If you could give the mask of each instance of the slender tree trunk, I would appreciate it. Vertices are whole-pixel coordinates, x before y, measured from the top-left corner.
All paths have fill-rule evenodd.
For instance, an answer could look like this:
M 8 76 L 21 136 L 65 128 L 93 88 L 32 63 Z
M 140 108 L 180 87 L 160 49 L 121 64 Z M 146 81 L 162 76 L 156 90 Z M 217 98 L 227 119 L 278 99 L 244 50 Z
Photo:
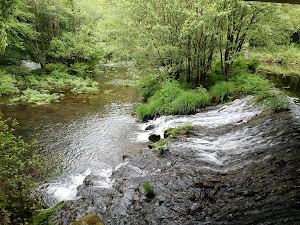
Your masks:
M 35 34 L 35 41 L 34 43 L 31 39 L 31 43 L 33 47 L 39 62 L 41 66 L 41 68 L 43 68 L 44 70 L 45 66 L 42 60 L 41 55 L 41 51 L 40 53 L 37 37 L 37 32 L 34 22 L 32 23 Z

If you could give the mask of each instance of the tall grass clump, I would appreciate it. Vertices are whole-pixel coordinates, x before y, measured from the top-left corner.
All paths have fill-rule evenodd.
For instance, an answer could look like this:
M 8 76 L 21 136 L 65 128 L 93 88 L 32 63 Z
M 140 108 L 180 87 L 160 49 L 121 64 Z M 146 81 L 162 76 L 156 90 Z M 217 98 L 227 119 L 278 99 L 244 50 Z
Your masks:
M 155 196 L 154 190 L 154 186 L 153 186 L 148 183 L 143 183 L 142 186 L 144 190 L 145 196 L 148 198 L 154 198 Z
M 144 121 L 144 120 L 151 119 L 159 115 L 168 114 L 188 114 L 194 112 L 197 108 L 205 106 L 209 104 L 209 100 L 210 98 L 205 88 L 200 88 L 196 90 L 191 90 L 185 91 L 181 89 L 179 83 L 175 81 L 171 80 L 167 80 L 162 84 L 162 88 L 155 92 L 153 96 L 149 100 L 147 104 L 141 105 L 136 108 L 136 113 L 140 119 Z
M 147 104 L 143 105 L 137 107 L 136 112 L 138 116 L 141 120 L 145 120 L 153 118 L 158 115 L 167 114 L 169 113 L 171 104 L 183 90 L 179 86 L 178 82 L 168 80 L 162 84 L 162 88 L 154 93 L 154 94 L 149 100 Z
M 236 89 L 234 83 L 230 82 L 223 81 L 216 84 L 210 88 L 210 93 L 213 99 L 217 102 L 221 102 L 225 101 L 235 94 L 236 93 Z
M 199 90 L 194 90 L 182 91 L 182 93 L 173 101 L 171 105 L 170 112 L 172 114 L 189 114 L 194 112 L 198 108 L 207 106 L 210 102 L 210 98 L 208 93 L 207 93 L 206 89 L 202 88 L 197 89 Z

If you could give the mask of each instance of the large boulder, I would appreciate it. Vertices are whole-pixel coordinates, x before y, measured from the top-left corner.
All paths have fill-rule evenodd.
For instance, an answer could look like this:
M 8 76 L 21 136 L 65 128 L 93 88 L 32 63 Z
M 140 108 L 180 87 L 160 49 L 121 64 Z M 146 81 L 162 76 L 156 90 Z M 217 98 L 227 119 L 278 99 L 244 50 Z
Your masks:
M 88 215 L 84 217 L 79 220 L 72 225 L 104 225 L 101 220 L 99 216 L 97 215 Z

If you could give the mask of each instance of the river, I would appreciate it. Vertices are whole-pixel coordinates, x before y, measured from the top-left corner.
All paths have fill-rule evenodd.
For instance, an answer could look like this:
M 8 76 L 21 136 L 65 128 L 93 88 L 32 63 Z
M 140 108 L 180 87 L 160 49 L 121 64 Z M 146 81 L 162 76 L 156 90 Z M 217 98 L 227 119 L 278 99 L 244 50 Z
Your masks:
M 40 189 L 47 205 L 52 205 L 62 200 L 71 200 L 59 214 L 58 224 L 67 224 L 87 214 L 98 214 L 106 224 L 279 224 L 286 223 L 295 224 L 300 221 L 298 210 L 300 202 L 299 185 L 300 109 L 296 99 L 291 98 L 291 111 L 275 114 L 265 113 L 255 105 L 252 97 L 237 99 L 231 103 L 206 108 L 194 115 L 182 116 L 163 116 L 143 124 L 137 123 L 131 112 L 139 101 L 138 93 L 132 88 L 123 87 L 120 83 L 127 78 L 126 69 L 107 67 L 102 75 L 95 77 L 99 84 L 100 91 L 97 95 L 69 94 L 60 102 L 47 105 L 21 105 L 7 104 L 7 99 L 2 97 L 1 112 L 18 120 L 20 124 L 18 131 L 26 140 L 36 139 L 41 153 L 50 157 L 57 154 L 63 157 L 62 175 L 51 178 Z M 147 148 L 149 135 L 153 133 L 163 136 L 163 131 L 168 128 L 183 125 L 188 122 L 195 126 L 190 137 L 172 140 L 166 155 L 159 157 Z M 144 181 L 154 185 L 156 197 L 152 200 L 145 198 L 141 185 Z M 111 94 L 104 94 L 104 90 L 110 90 Z
M 108 187 L 111 185 L 108 178 L 113 168 L 123 162 L 123 156 L 132 154 L 138 150 L 141 146 L 135 142 L 138 125 L 135 118 L 131 116 L 131 111 L 133 110 L 139 99 L 137 91 L 132 88 L 123 86 L 122 83 L 128 77 L 126 68 L 116 68 L 112 66 L 102 68 L 102 73 L 96 76 L 95 80 L 99 82 L 99 93 L 94 95 L 66 93 L 66 97 L 57 103 L 42 105 L 27 104 L 23 105 L 17 104 L 10 104 L 7 97 L 1 97 L 0 111 L 6 116 L 16 119 L 19 123 L 17 130 L 20 135 L 27 141 L 32 141 L 36 139 L 40 154 L 52 157 L 56 155 L 63 157 L 63 161 L 61 167 L 64 172 L 61 176 L 51 179 L 47 184 L 45 202 L 50 205 L 59 201 L 64 200 L 76 199 L 77 186 L 82 184 L 83 180 L 87 175 L 92 174 L 99 175 L 99 185 Z M 107 90 L 109 94 L 105 93 Z

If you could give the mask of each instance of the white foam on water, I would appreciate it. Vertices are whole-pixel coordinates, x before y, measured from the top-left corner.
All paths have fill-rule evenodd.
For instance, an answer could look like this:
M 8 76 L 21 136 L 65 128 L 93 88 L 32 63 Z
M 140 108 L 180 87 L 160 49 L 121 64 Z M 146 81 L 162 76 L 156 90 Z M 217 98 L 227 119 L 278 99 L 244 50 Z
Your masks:
M 163 138 L 163 131 L 171 127 L 174 127 L 190 123 L 195 126 L 200 126 L 212 128 L 218 127 L 224 125 L 240 123 L 248 121 L 262 111 L 253 106 L 253 97 L 252 96 L 242 99 L 238 99 L 218 109 L 212 110 L 205 112 L 201 112 L 194 115 L 180 116 L 163 116 L 156 119 L 148 122 L 140 126 L 141 131 L 137 135 L 137 142 L 147 142 L 149 135 L 153 133 L 158 134 Z M 146 128 L 151 125 L 155 126 L 153 130 L 145 131 Z
M 55 183 L 51 183 L 47 189 L 47 191 L 48 195 L 53 196 L 57 201 L 68 200 L 73 200 L 77 199 L 77 187 L 82 184 L 83 184 L 85 177 L 91 173 L 91 172 L 90 168 L 83 173 L 81 175 L 80 173 L 76 174 L 75 173 L 67 175 L 64 180 L 60 180 L 60 182 Z
M 37 63 L 30 61 L 25 60 L 21 60 L 21 66 L 22 66 L 30 70 L 35 70 L 41 68 L 41 65 L 38 63 Z

